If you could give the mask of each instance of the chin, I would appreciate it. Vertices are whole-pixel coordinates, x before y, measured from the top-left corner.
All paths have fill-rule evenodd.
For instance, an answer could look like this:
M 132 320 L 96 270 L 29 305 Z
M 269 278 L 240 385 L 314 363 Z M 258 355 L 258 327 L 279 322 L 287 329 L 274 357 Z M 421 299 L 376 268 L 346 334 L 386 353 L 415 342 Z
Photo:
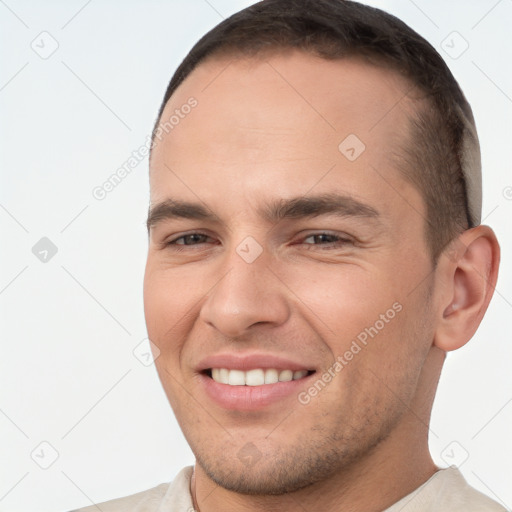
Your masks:
M 218 485 L 230 491 L 247 495 L 276 496 L 294 492 L 308 487 L 318 482 L 327 480 L 349 466 L 359 458 L 359 454 L 336 450 L 326 444 L 320 447 L 316 446 L 308 446 L 304 443 L 296 444 L 304 448 L 298 451 L 296 447 L 289 447 L 286 452 L 278 448 L 262 454 L 253 443 L 249 442 L 235 452 L 232 444 L 229 449 L 218 450 L 223 456 L 213 458 L 211 453 L 206 456 L 196 455 L 197 463 L 208 477 Z

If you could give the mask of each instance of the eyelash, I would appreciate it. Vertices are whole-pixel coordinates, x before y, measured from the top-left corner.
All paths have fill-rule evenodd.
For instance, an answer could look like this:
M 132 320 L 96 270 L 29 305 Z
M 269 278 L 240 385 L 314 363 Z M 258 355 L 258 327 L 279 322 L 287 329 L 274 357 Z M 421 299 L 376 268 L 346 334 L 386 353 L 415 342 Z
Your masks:
M 323 250 L 337 249 L 342 245 L 353 244 L 353 240 L 342 236 L 326 232 L 319 232 L 305 236 L 303 240 L 313 237 L 325 236 L 337 239 L 337 241 L 320 244 L 305 244 L 308 248 L 309 251 L 311 247 L 319 247 Z M 178 244 L 177 241 L 189 237 L 198 236 L 210 238 L 208 235 L 198 232 L 192 232 L 169 241 L 165 245 L 170 247 L 174 250 L 179 251 L 183 251 L 185 247 L 193 247 L 201 244 Z

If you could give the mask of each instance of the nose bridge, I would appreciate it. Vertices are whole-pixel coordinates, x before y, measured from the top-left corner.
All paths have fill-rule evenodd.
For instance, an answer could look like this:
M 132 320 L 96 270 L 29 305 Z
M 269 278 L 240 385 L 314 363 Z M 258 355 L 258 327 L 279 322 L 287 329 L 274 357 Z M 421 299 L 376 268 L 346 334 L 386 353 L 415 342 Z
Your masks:
M 271 262 L 271 257 L 253 237 L 247 237 L 240 243 L 226 254 L 223 260 L 223 276 L 210 292 L 201 309 L 201 319 L 230 338 L 242 335 L 253 325 L 257 323 L 266 323 L 276 326 L 286 321 L 289 313 L 284 292 L 278 280 L 269 269 Z

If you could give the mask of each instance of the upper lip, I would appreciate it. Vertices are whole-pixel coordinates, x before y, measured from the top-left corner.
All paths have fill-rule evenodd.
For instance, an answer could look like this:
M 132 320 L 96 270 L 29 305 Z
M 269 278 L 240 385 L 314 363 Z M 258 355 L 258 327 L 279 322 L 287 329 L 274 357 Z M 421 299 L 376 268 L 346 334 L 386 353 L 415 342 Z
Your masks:
M 254 369 L 270 369 L 299 371 L 300 370 L 315 370 L 311 366 L 280 356 L 272 354 L 255 353 L 247 354 L 219 353 L 204 358 L 197 364 L 197 371 L 202 372 L 214 368 L 219 368 L 234 369 L 246 371 Z

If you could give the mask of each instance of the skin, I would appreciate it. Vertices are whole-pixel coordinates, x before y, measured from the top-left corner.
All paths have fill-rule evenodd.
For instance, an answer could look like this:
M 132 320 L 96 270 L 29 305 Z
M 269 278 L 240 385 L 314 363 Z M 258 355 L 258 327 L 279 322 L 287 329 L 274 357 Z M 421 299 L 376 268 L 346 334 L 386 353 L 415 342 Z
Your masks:
M 151 226 L 144 289 L 145 313 L 149 337 L 160 352 L 154 364 L 178 421 L 197 459 L 191 489 L 197 511 L 297 510 L 298 504 L 305 510 L 381 511 L 419 486 L 437 471 L 428 451 L 428 425 L 432 403 L 446 351 L 460 347 L 472 337 L 488 305 L 497 276 L 499 248 L 492 230 L 484 225 L 464 232 L 433 269 L 424 235 L 425 207 L 420 193 L 397 172 L 390 156 L 399 139 L 407 136 L 407 119 L 416 103 L 404 94 L 411 86 L 394 73 L 353 59 L 333 62 L 297 51 L 251 59 L 215 58 L 200 64 L 179 87 L 165 108 L 162 119 L 167 119 L 193 95 L 199 104 L 154 147 L 150 163 L 151 209 L 168 198 L 201 203 L 215 216 L 211 219 L 163 219 Z M 397 302 L 403 308 L 306 406 L 294 395 L 259 411 L 229 411 L 213 403 L 201 390 L 196 367 L 201 358 L 221 352 L 264 352 L 289 357 L 313 367 L 321 376 L 365 328 L 371 326 Z M 258 214 L 260 207 L 271 200 L 336 192 L 357 200 L 379 212 L 377 217 L 324 215 L 270 222 Z M 355 134 L 367 147 L 352 163 L 337 148 L 348 134 Z M 235 248 L 249 235 L 264 249 L 252 264 L 241 258 Z M 237 455 L 247 445 L 256 455 L 253 464 Z M 195 232 L 202 234 L 187 246 L 180 237 Z M 341 239 L 310 236 L 327 232 Z

